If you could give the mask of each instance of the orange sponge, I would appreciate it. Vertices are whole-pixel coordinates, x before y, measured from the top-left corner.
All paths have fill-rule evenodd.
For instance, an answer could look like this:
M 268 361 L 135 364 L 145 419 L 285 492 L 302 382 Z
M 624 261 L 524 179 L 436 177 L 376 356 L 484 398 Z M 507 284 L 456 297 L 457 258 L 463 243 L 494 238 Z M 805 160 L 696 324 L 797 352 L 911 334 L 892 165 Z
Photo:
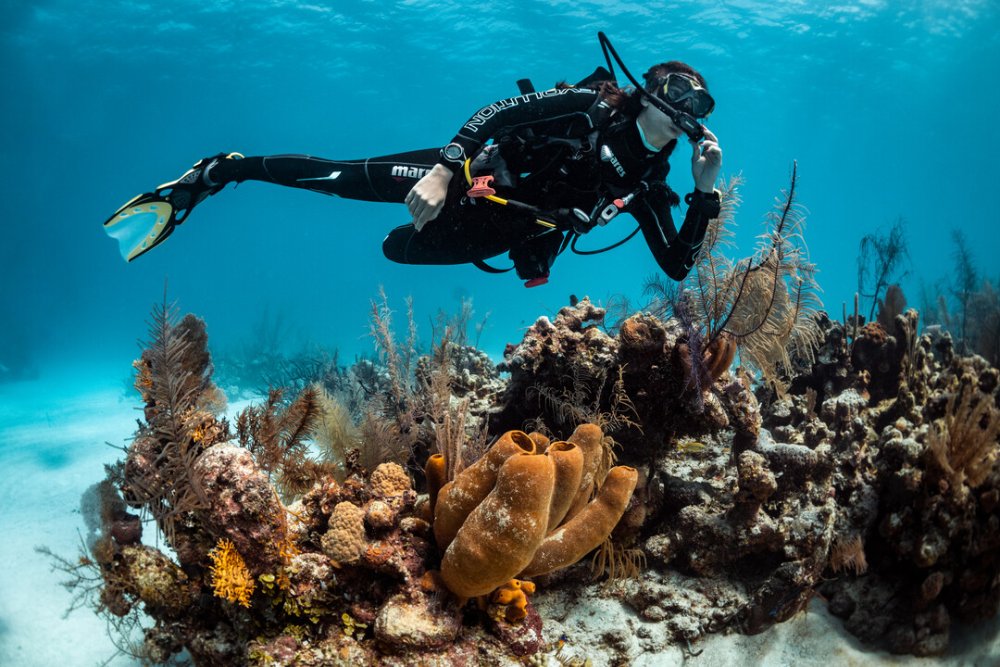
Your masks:
M 547 533 L 548 517 L 555 478 L 554 466 L 550 457 L 523 452 L 508 458 L 500 469 L 493 490 L 470 513 L 442 558 L 441 575 L 448 588 L 459 597 L 468 598 L 488 594 L 509 580 L 527 565 Z
M 438 547 L 442 551 L 448 547 L 469 515 L 493 489 L 497 479 L 497 473 L 508 458 L 516 454 L 533 454 L 536 446 L 529 436 L 521 431 L 509 431 L 502 436 L 486 453 L 483 457 L 464 470 L 452 481 L 444 485 L 440 490 L 434 510 L 434 532 Z
M 623 515 L 637 483 L 638 473 L 636 469 L 619 465 L 611 470 L 596 497 L 573 518 L 548 536 L 537 549 L 530 563 L 518 576 L 523 577 L 538 576 L 567 566 L 576 562 L 606 539 Z

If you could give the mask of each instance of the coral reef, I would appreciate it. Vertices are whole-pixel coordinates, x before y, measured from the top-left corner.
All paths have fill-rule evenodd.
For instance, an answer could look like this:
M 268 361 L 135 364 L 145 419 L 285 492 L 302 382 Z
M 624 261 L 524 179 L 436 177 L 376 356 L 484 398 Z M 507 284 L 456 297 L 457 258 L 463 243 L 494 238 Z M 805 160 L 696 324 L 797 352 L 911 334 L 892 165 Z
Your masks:
M 196 665 L 512 664 L 560 658 L 561 641 L 545 625 L 563 601 L 582 594 L 635 612 L 636 639 L 609 628 L 601 639 L 620 646 L 664 642 L 685 646 L 712 632 L 760 633 L 798 613 L 821 593 L 849 631 L 868 643 L 900 653 L 935 655 L 948 649 L 952 625 L 993 618 L 1000 607 L 1000 371 L 981 357 L 960 355 L 948 333 L 919 332 L 917 311 L 896 312 L 901 302 L 887 289 L 879 322 L 837 321 L 813 309 L 792 278 L 810 275 L 811 267 L 778 231 L 755 262 L 702 265 L 703 294 L 674 301 L 672 317 L 664 311 L 635 313 L 605 331 L 606 311 L 585 298 L 535 322 L 495 368 L 483 354 L 446 334 L 425 356 L 394 341 L 386 305 L 373 304 L 373 331 L 383 356 L 366 371 L 357 416 L 314 384 L 287 396 L 277 388 L 235 417 L 236 434 L 220 414 L 224 401 L 214 383 L 204 323 L 191 315 L 179 320 L 166 305 L 154 311 L 149 342 L 134 368 L 145 415 L 121 462 L 81 502 L 87 530 L 79 563 L 55 556 L 56 566 L 73 576 L 74 605 L 89 603 L 123 634 L 117 646 L 148 662 L 165 663 L 185 650 Z M 777 220 L 797 234 L 790 191 Z M 725 293 L 726 308 L 705 314 L 711 291 Z
M 899 652 L 933 655 L 946 649 L 950 616 L 971 620 L 994 616 L 1000 595 L 997 588 L 996 491 L 998 444 L 997 371 L 978 357 L 957 357 L 948 337 L 918 336 L 914 310 L 895 317 L 889 330 L 875 323 L 850 332 L 821 313 L 814 320 L 823 338 L 811 362 L 794 358 L 785 398 L 754 385 L 745 373 L 722 373 L 701 397 L 702 411 L 685 380 L 686 365 L 677 357 L 685 329 L 678 323 L 640 314 L 624 320 L 613 339 L 587 320 L 600 321 L 603 313 L 582 300 L 576 309 L 564 308 L 554 324 L 542 319 L 528 331 L 522 344 L 508 349 L 505 364 L 511 375 L 506 404 L 494 419 L 499 423 L 524 418 L 523 397 L 540 377 L 569 397 L 568 378 L 608 376 L 619 367 L 641 435 L 630 427 L 615 432 L 621 462 L 638 467 L 641 480 L 633 503 L 614 535 L 622 544 L 639 543 L 653 567 L 620 594 L 647 620 L 667 623 L 676 642 L 728 628 L 756 633 L 799 612 L 819 589 L 831 596 L 832 610 L 847 617 L 847 628 L 873 644 Z M 566 408 L 556 401 L 540 401 L 536 409 L 556 424 Z M 592 413 L 611 413 L 613 392 L 607 390 L 586 409 Z

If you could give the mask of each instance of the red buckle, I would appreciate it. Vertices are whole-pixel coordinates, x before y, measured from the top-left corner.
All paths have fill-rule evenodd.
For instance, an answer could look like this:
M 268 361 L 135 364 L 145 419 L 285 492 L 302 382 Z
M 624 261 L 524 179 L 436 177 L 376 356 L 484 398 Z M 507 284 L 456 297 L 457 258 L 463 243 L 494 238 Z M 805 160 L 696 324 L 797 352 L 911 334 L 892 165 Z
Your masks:
M 526 288 L 530 288 L 545 284 L 547 283 L 549 278 L 549 274 L 525 281 L 524 285 Z
M 620 210 L 624 208 L 625 204 L 623 200 L 621 198 L 617 198 L 613 200 L 613 204 Z
M 494 179 L 493 175 L 485 175 L 483 176 L 473 177 L 472 187 L 466 193 L 468 197 L 479 197 L 495 195 L 496 191 L 489 185 Z

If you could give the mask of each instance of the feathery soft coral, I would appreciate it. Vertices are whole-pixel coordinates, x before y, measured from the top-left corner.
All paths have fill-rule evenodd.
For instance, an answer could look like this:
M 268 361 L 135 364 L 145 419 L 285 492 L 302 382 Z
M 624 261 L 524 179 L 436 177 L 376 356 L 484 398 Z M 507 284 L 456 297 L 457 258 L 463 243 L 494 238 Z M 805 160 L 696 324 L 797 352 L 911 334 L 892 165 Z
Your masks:
M 227 539 L 220 539 L 214 549 L 209 552 L 212 563 L 211 570 L 212 584 L 215 596 L 222 598 L 234 603 L 238 603 L 245 607 L 250 607 L 250 597 L 254 590 L 254 581 L 245 562 L 242 557 L 237 551 L 233 542 Z

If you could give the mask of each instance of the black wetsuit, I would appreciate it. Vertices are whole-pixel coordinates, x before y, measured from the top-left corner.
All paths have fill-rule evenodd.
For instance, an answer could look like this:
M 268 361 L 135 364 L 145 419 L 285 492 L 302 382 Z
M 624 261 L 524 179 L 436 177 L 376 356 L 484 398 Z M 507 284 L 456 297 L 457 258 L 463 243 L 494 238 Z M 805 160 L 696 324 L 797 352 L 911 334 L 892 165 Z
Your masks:
M 211 171 L 211 179 L 222 182 L 260 180 L 358 200 L 402 203 L 409 190 L 437 163 L 455 172 L 446 201 L 439 215 L 417 233 L 412 223 L 392 229 L 382 244 L 385 256 L 395 262 L 417 264 L 455 264 L 481 261 L 509 251 L 519 275 L 526 279 L 545 276 L 567 233 L 586 231 L 589 226 L 571 213 L 574 208 L 589 214 L 615 199 L 635 193 L 624 210 L 636 219 L 659 266 L 672 278 L 680 281 L 691 268 L 710 219 L 719 215 L 719 195 L 696 192 L 687 196 L 688 212 L 678 234 L 669 209 L 680 201 L 664 180 L 669 170 L 668 151 L 650 151 L 642 139 L 635 119 L 612 113 L 592 89 L 573 88 L 525 94 L 486 106 L 467 121 L 451 142 L 464 148 L 464 156 L 449 161 L 439 147 L 361 160 L 337 161 L 301 155 L 283 155 L 222 161 Z M 540 225 L 532 212 L 465 195 L 468 185 L 463 168 L 465 159 L 480 156 L 491 138 L 494 146 L 473 162 L 475 175 L 493 172 L 498 196 L 523 202 L 553 214 L 546 219 L 557 222 L 557 229 Z

